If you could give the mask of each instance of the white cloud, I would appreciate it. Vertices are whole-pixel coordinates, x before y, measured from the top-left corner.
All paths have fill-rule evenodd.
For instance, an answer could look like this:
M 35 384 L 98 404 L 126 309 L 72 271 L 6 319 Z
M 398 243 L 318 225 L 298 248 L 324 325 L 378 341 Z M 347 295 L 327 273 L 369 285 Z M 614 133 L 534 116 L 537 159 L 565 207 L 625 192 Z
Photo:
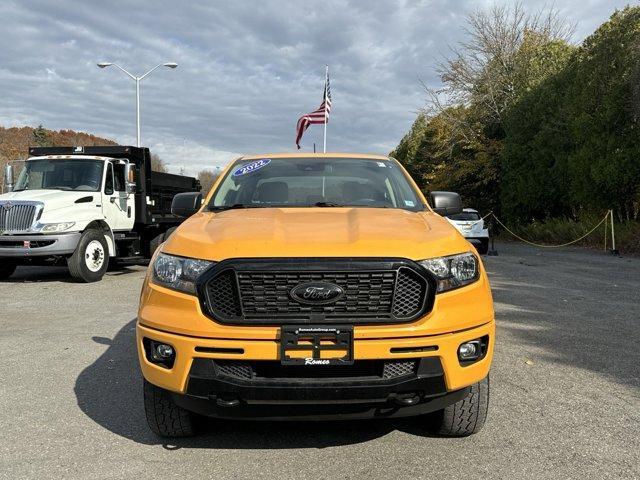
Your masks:
M 463 16 L 472 9 L 488 6 L 489 0 L 440 0 L 371 2 L 340 0 L 320 2 L 177 2 L 169 0 L 149 2 L 144 6 L 131 0 L 97 1 L 29 1 L 0 2 L 0 37 L 4 42 L 0 54 L 0 122 L 6 125 L 25 124 L 86 131 L 131 144 L 135 137 L 135 90 L 133 81 L 114 68 L 97 69 L 97 61 L 115 61 L 138 75 L 159 62 L 178 61 L 178 70 L 159 69 L 142 82 L 142 139 L 176 171 L 182 166 L 189 172 L 225 163 L 240 154 L 294 150 L 295 123 L 300 115 L 318 106 L 322 91 L 324 64 L 330 63 L 333 99 L 328 142 L 329 150 L 385 153 L 392 149 L 408 129 L 424 100 L 418 78 L 435 85 L 434 62 L 463 36 Z M 615 6 L 624 7 L 625 1 L 570 0 L 561 3 L 560 10 L 577 25 L 576 39 L 581 40 L 609 16 Z M 302 141 L 306 151 L 321 143 L 322 128 L 310 127 Z M 530 9 L 546 8 L 548 0 L 533 0 L 525 4 Z

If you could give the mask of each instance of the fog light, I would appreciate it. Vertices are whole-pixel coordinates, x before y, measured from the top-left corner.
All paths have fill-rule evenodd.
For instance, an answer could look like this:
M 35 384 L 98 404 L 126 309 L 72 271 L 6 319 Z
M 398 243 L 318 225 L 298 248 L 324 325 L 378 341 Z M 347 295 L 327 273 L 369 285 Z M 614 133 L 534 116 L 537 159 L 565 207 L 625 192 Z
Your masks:
M 147 360 L 152 363 L 167 368 L 172 368 L 175 361 L 176 355 L 175 349 L 170 345 L 166 344 L 146 338 L 143 339 L 144 348 Z
M 157 344 L 155 350 L 156 356 L 159 358 L 163 359 L 167 359 L 171 358 L 174 354 L 174 350 L 173 349 L 170 345 L 164 344 Z
M 479 341 L 468 342 L 463 344 L 459 346 L 458 353 L 460 360 L 470 360 L 474 359 L 478 357 L 480 353 L 480 346 Z
M 484 335 L 486 336 L 462 343 L 458 348 L 458 358 L 461 366 L 466 366 L 476 362 L 484 358 L 488 349 L 489 335 Z

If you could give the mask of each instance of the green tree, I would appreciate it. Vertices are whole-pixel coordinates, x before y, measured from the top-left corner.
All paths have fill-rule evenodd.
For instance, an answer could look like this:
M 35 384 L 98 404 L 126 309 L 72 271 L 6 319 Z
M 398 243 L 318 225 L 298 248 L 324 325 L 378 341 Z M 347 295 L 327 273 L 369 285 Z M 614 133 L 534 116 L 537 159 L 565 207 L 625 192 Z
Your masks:
M 547 70 L 544 80 L 533 85 L 507 112 L 505 124 L 505 145 L 502 156 L 502 208 L 508 216 L 534 219 L 562 216 L 572 216 L 614 208 L 621 218 L 639 218 L 640 211 L 640 139 L 638 135 L 640 62 L 640 7 L 628 8 L 615 13 L 576 49 L 553 43 L 541 51 L 539 57 Z
M 36 146 L 40 146 L 42 147 L 47 146 L 51 146 L 52 144 L 50 137 L 49 131 L 45 129 L 41 124 L 33 132 L 33 140 Z

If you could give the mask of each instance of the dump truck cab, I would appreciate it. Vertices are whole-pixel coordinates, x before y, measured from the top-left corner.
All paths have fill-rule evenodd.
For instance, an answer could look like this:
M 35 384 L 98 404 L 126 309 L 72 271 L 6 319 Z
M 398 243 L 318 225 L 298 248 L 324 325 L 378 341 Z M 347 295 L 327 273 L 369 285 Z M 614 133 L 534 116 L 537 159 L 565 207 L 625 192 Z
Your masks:
M 232 163 L 218 180 L 205 200 L 193 194 L 176 195 L 172 206 L 175 214 L 190 216 L 156 252 L 143 285 L 137 325 L 138 356 L 144 377 L 145 405 L 150 428 L 159 435 L 180 436 L 192 434 L 199 424 L 199 415 L 249 419 L 337 419 L 420 415 L 437 412 L 436 429 L 445 435 L 468 435 L 482 428 L 488 405 L 488 377 L 494 344 L 493 306 L 487 276 L 477 252 L 442 215 L 461 211 L 460 197 L 445 191 L 432 198 L 433 209 L 398 161 L 384 156 L 349 154 L 282 154 L 242 158 Z
M 22 165 L 17 178 L 11 166 L 4 174 L 8 192 L 0 196 L 0 278 L 10 276 L 18 265 L 51 265 L 68 264 L 73 276 L 84 281 L 98 281 L 107 269 L 110 258 L 124 261 L 148 258 L 170 228 L 178 225 L 181 219 L 170 213 L 170 204 L 175 193 L 200 190 L 196 179 L 151 171 L 149 149 L 130 147 L 107 146 L 102 147 L 35 147 L 30 149 L 30 156 Z

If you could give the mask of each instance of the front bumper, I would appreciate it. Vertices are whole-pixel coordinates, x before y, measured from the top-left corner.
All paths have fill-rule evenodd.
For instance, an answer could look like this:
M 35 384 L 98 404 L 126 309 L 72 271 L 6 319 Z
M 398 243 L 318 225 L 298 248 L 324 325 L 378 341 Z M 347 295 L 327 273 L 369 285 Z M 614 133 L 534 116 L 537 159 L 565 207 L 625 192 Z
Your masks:
M 493 321 L 480 326 L 447 334 L 405 338 L 369 339 L 355 338 L 354 343 L 354 360 L 389 360 L 412 359 L 431 366 L 425 370 L 418 369 L 417 375 L 388 382 L 363 383 L 349 380 L 335 383 L 292 382 L 286 381 L 267 382 L 220 378 L 202 371 L 202 364 L 209 359 L 221 359 L 243 361 L 279 361 L 279 342 L 275 340 L 241 340 L 204 338 L 173 334 L 137 323 L 137 343 L 139 360 L 144 377 L 151 383 L 171 392 L 176 403 L 190 410 L 207 415 L 222 417 L 274 418 L 337 415 L 341 418 L 358 418 L 383 415 L 388 416 L 416 415 L 439 409 L 464 397 L 469 386 L 485 378 L 489 372 L 493 351 L 495 325 Z M 171 370 L 147 361 L 143 343 L 144 338 L 172 345 L 177 354 Z M 489 340 L 485 357 L 473 364 L 462 366 L 457 358 L 457 349 L 461 343 L 487 336 Z M 417 399 L 417 403 L 409 405 L 396 400 L 407 395 Z M 267 405 L 262 413 L 254 411 L 256 406 Z M 227 400 L 234 402 L 234 408 L 228 408 Z
M 442 409 L 465 398 L 470 390 L 470 386 L 457 391 L 420 399 L 419 403 L 411 405 L 404 405 L 395 401 L 391 398 L 383 402 L 364 402 L 350 403 L 346 402 L 320 403 L 271 403 L 259 404 L 242 402 L 234 406 L 228 406 L 216 402 L 214 398 L 209 398 L 171 393 L 174 403 L 189 411 L 202 415 L 216 418 L 279 421 L 296 420 L 306 421 L 319 420 L 350 420 L 376 418 L 393 418 L 422 415 Z
M 64 255 L 74 253 L 81 236 L 81 232 L 71 232 L 51 235 L 41 234 L 13 235 L 0 235 L 0 257 L 6 257 L 21 258 Z
M 485 236 L 485 234 L 478 234 L 474 232 L 465 232 L 464 236 L 466 240 L 472 242 L 474 241 L 479 242 L 488 241 L 489 237 L 488 232 Z

